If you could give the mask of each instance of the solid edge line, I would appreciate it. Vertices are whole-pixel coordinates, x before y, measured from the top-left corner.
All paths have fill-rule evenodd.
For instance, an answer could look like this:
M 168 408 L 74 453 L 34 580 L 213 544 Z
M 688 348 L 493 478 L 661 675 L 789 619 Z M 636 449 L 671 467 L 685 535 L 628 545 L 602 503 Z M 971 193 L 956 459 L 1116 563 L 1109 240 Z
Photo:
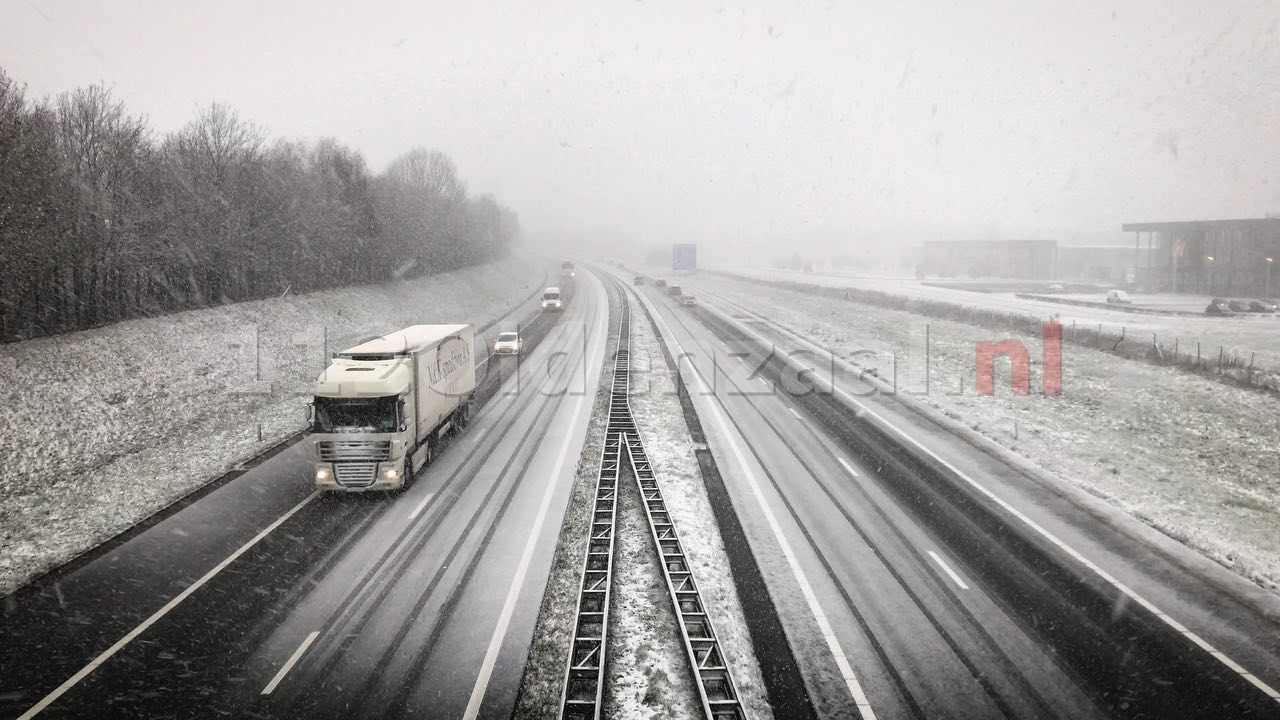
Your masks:
M 860 477 L 858 472 L 853 468 L 851 464 L 847 462 L 844 458 L 837 457 L 839 464 L 851 475 L 856 478 Z
M 1047 540 L 1144 608 L 1234 672 L 1252 684 L 1273 700 L 1280 702 L 1280 693 L 1226 655 L 1208 643 L 1132 589 L 1128 587 L 1069 545 L 955 466 L 842 388 L 829 384 L 834 392 L 922 451 L 1035 531 Z M 796 335 L 801 342 L 817 347 L 814 343 Z M 768 342 L 757 334 L 756 339 L 761 343 Z M 765 319 L 771 324 L 777 324 Z
M 123 637 L 31 708 L 19 716 L 18 720 L 27 720 L 33 718 L 99 667 L 224 569 L 277 528 L 319 495 L 320 491 L 316 490 L 271 524 L 171 600 L 142 623 Z
M 552 470 L 532 528 L 510 587 L 500 616 L 492 636 L 463 716 L 464 720 L 473 720 L 477 718 L 511 618 L 528 569 L 538 536 L 541 532 L 557 484 L 556 480 L 562 472 L 569 445 L 575 436 L 572 432 L 567 432 Z M 586 395 L 580 395 L 567 427 L 571 428 L 578 422 Z
M 961 589 L 969 590 L 969 587 L 959 576 L 936 552 L 930 550 L 926 552 L 950 577 Z
M 1145 598 L 1119 581 L 1113 576 L 1072 547 L 989 489 L 934 452 L 912 436 L 841 388 L 832 386 L 834 391 L 942 465 L 1025 524 L 1068 555 L 1095 573 L 1099 577 L 1142 606 L 1179 633 L 1186 637 L 1228 668 L 1248 681 L 1273 700 L 1280 702 L 1280 693 L 1227 656 L 1197 636 Z
M 313 631 L 308 635 L 280 669 L 265 688 L 261 691 L 260 695 L 270 695 L 318 636 L 320 631 Z
M 793 416 L 798 420 L 803 419 L 801 415 L 793 408 L 789 407 L 788 409 Z
M 718 425 L 736 460 L 780 547 L 792 573 L 820 630 L 863 720 L 876 720 L 875 714 L 810 584 L 765 497 L 754 474 L 750 469 L 745 456 L 730 432 L 722 410 L 715 402 L 709 402 L 708 406 L 714 415 Z M 699 393 L 705 393 L 707 389 L 699 371 L 695 368 L 691 376 L 697 381 Z M 659 313 L 653 316 L 665 326 L 673 341 L 679 344 L 669 326 Z

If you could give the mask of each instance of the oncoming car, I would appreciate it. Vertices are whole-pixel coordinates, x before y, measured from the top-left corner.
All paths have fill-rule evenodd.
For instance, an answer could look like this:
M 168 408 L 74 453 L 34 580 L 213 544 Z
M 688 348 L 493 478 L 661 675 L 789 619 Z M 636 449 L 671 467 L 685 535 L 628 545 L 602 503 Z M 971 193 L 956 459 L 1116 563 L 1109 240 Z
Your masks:
M 547 287 L 542 294 L 541 307 L 544 311 L 558 311 L 562 310 L 562 301 L 560 287 Z
M 497 355 L 518 355 L 522 352 L 523 346 L 523 341 L 518 332 L 510 331 L 512 332 L 503 332 L 499 334 L 494 344 L 493 353 Z
M 685 306 L 691 306 L 696 305 L 698 301 L 695 296 L 686 294 L 680 297 L 679 300 L 680 305 Z

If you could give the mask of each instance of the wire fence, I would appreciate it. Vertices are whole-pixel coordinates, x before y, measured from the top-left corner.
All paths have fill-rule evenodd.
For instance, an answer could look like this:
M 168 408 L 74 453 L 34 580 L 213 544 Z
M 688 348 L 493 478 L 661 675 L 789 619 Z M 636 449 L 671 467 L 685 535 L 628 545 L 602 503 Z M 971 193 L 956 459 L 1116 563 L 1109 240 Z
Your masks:
M 1064 345 L 1074 345 L 1227 381 L 1237 385 L 1280 393 L 1280 368 L 1257 364 L 1257 352 L 1220 345 L 1205 345 L 1200 342 L 1176 337 L 1162 340 L 1157 334 L 1141 335 L 1099 323 L 1087 325 L 1071 322 L 1062 325 L 1061 339 Z M 717 273 L 727 277 L 810 294 L 829 297 L 947 320 L 962 322 L 982 327 L 1039 337 L 1046 318 L 1029 314 L 983 308 L 944 301 L 916 298 L 865 289 L 828 287 L 783 280 L 768 280 L 729 273 Z

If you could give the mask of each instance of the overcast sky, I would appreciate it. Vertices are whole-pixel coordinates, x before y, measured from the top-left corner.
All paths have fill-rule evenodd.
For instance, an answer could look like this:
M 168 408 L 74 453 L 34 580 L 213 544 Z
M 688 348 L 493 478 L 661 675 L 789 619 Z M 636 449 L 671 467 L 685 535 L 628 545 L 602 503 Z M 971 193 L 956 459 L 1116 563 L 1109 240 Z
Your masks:
M 878 2 L 782 7 L 676 2 L 389 3 L 137 2 L 0 2 L 0 66 L 37 96 L 102 81 L 160 132 L 178 128 L 210 101 L 226 102 L 274 135 L 312 139 L 329 135 L 362 150 L 375 172 L 410 146 L 439 148 L 454 157 L 473 192 L 490 191 L 518 211 L 529 233 L 587 232 L 651 243 L 685 239 L 714 243 L 804 240 L 894 243 L 937 237 L 1029 237 L 1091 243 L 1118 238 L 1121 222 L 1263 215 L 1280 207 L 1280 2 L 1219 0 Z

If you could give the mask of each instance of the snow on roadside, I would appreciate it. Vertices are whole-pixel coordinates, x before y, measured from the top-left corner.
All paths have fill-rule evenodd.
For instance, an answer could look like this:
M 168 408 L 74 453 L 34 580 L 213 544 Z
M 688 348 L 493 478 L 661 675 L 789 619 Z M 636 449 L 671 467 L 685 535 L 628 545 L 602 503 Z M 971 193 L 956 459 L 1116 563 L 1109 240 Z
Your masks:
M 639 307 L 633 304 L 631 363 L 631 407 L 660 487 L 726 657 L 743 705 L 749 717 L 760 719 L 772 717 L 759 665 L 755 657 L 744 614 L 729 568 L 726 552 L 711 507 L 676 390 L 674 373 L 669 369 L 652 326 Z M 664 588 L 660 596 L 653 600 L 671 608 Z M 646 537 L 649 553 L 655 553 L 651 539 Z M 655 556 L 654 571 L 660 573 Z M 682 671 L 689 673 L 685 663 Z
M 930 393 L 917 399 L 1024 457 L 1053 474 L 1119 506 L 1131 514 L 1272 591 L 1280 590 L 1280 473 L 1280 403 L 1269 393 L 1230 386 L 1171 368 L 1155 366 L 1072 345 L 1063 345 L 1061 394 L 1012 394 L 1008 387 L 1008 362 L 996 366 L 996 393 L 982 396 L 973 391 L 975 341 L 1000 339 L 989 329 L 701 273 L 682 282 L 718 294 L 797 332 L 854 364 L 876 369 L 881 378 L 892 378 L 896 353 L 900 389 L 918 393 L 923 389 L 925 332 L 928 327 Z M 1032 360 L 1031 388 L 1040 386 L 1040 339 L 1019 335 Z
M 611 317 L 599 388 L 593 403 L 587 434 L 575 473 L 571 492 L 542 600 L 512 720 L 530 720 L 559 717 L 559 704 L 570 647 L 572 626 L 575 621 L 581 574 L 594 500 L 596 473 L 602 453 L 617 336 L 617 325 Z M 614 301 L 611 296 L 611 316 Z
M 480 324 L 499 317 L 542 284 L 542 268 L 529 259 L 512 257 L 486 265 L 419 279 L 243 303 L 123 322 L 102 328 L 0 346 L 0 456 L 6 459 L 0 470 L 0 593 L 9 593 L 34 576 L 69 559 L 116 534 L 305 424 L 308 390 L 332 351 L 413 323 L 460 322 Z

